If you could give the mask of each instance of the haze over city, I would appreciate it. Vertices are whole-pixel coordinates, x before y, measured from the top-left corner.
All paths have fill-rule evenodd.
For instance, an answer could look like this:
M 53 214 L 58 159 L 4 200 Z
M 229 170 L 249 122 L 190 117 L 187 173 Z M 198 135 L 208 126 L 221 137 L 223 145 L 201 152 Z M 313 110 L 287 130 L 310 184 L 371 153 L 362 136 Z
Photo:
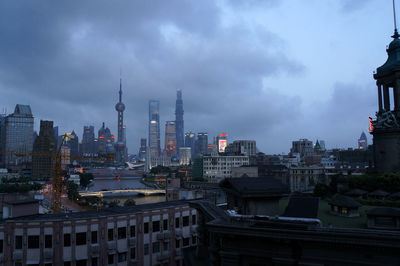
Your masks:
M 292 140 L 302 138 L 326 140 L 327 148 L 342 147 L 355 147 L 361 131 L 368 131 L 368 115 L 373 116 L 377 110 L 376 87 L 372 72 L 386 61 L 385 47 L 389 44 L 393 30 L 390 1 L 369 0 L 365 1 L 346 0 L 334 1 L 271 1 L 111 1 L 72 1 L 55 3 L 42 1 L 26 2 L 4 1 L 0 2 L 0 30 L 2 34 L 0 70 L 0 109 L 5 108 L 11 113 L 16 103 L 29 104 L 35 117 L 35 129 L 38 130 L 39 119 L 52 120 L 60 127 L 60 133 L 75 130 L 81 137 L 83 125 L 94 125 L 96 132 L 104 121 L 115 135 L 117 131 L 115 104 L 118 99 L 119 80 L 121 68 L 129 153 L 137 153 L 140 138 L 148 135 L 148 100 L 159 99 L 162 134 L 165 121 L 174 119 L 176 89 L 182 89 L 184 105 L 185 131 L 207 131 L 211 137 L 220 132 L 228 132 L 228 139 L 255 139 L 259 150 L 268 153 L 288 152 Z

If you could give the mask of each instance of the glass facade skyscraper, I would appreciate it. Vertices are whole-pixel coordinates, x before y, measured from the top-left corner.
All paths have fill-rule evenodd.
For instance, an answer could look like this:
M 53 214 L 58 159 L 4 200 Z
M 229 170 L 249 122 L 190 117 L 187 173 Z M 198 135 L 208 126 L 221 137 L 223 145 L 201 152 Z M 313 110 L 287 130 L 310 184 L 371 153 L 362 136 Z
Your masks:
M 150 157 L 151 163 L 150 161 L 150 166 L 157 166 L 160 161 L 161 150 L 160 147 L 160 128 L 159 105 L 159 101 L 157 100 L 150 100 L 149 103 L 149 147 Z
M 2 163 L 3 167 L 12 168 L 16 169 L 17 165 L 31 163 L 31 155 L 33 147 L 33 129 L 34 119 L 29 105 L 25 105 L 17 104 L 15 108 L 14 113 L 7 116 L 4 121 L 4 126 L 2 126 L 2 139 L 3 161 Z
M 183 116 L 184 112 L 183 107 L 182 92 L 181 90 L 177 90 L 176 108 L 175 112 L 176 136 L 176 148 L 179 153 L 179 147 L 184 147 L 184 123 Z

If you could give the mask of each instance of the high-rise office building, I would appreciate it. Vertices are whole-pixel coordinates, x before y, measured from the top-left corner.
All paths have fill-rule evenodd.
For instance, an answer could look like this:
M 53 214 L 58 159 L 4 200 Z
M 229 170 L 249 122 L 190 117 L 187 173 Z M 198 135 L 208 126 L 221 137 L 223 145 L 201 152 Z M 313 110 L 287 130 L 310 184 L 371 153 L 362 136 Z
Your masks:
M 32 162 L 32 178 L 50 179 L 52 177 L 55 159 L 55 155 L 57 148 L 57 142 L 54 136 L 53 121 L 46 121 L 40 120 L 40 132 L 33 145 Z
M 227 146 L 227 134 L 225 133 L 219 133 L 217 137 L 216 138 L 216 142 L 215 144 L 217 148 L 217 152 L 222 153 L 224 153 Z
M 195 143 L 195 154 L 196 156 L 208 154 L 208 133 L 202 132 L 201 132 L 197 134 L 197 139 Z
M 147 139 L 145 138 L 141 138 L 140 145 L 139 153 L 138 154 L 139 160 L 143 162 L 146 161 L 146 151 Z
M 79 152 L 79 139 L 75 132 L 73 131 L 72 130 L 71 136 L 72 137 L 67 140 L 65 145 L 69 147 L 70 151 L 70 159 L 73 160 L 78 160 Z
M 84 126 L 83 132 L 82 143 L 82 148 L 81 152 L 83 156 L 96 153 L 95 135 L 94 130 L 94 126 Z
M 125 109 L 125 105 L 122 102 L 122 81 L 120 78 L 119 102 L 116 104 L 115 108 L 118 113 L 118 128 L 117 143 L 115 144 L 116 156 L 116 161 L 121 162 L 121 163 L 126 161 L 127 159 L 126 141 L 124 138 L 124 130 L 123 117 L 123 113 Z
M 363 132 L 362 131 L 360 138 L 358 140 L 358 149 L 363 150 L 367 150 L 368 146 L 367 138 L 365 133 Z
M 4 155 L 3 146 L 3 141 L 4 143 L 3 137 L 4 133 L 3 132 L 5 129 L 5 116 L 7 115 L 0 114 L 0 167 L 1 167 L 3 160 Z
M 196 137 L 195 133 L 190 132 L 186 132 L 188 133 L 185 133 L 185 147 L 190 147 L 191 149 L 191 156 L 193 157 L 195 150 L 195 141 L 196 141 L 195 137 Z
M 149 154 L 151 162 L 150 163 L 150 167 L 156 166 L 159 164 L 160 160 L 161 151 L 160 144 L 160 129 L 159 106 L 159 101 L 157 100 L 150 100 L 149 103 L 149 139 L 148 137 L 149 145 Z
M 184 112 L 183 107 L 182 92 L 179 88 L 177 91 L 176 108 L 175 112 L 176 136 L 176 145 L 178 153 L 179 153 L 179 148 L 185 146 L 184 143 L 184 123 L 183 116 Z
M 25 105 L 17 104 L 13 113 L 5 117 L 2 133 L 3 159 L 2 166 L 16 170 L 18 165 L 25 165 L 31 163 L 31 154 L 33 147 L 33 129 L 34 119 L 29 105 Z
M 190 165 L 191 163 L 191 148 L 189 147 L 182 147 L 180 148 L 179 149 L 179 156 L 180 154 L 179 160 L 179 164 L 182 165 Z
M 110 129 L 107 127 L 105 127 L 105 123 L 103 121 L 102 127 L 99 129 L 98 134 L 98 152 L 100 156 L 105 156 L 109 153 L 115 152 L 114 151 L 114 147 L 113 149 L 115 137 L 112 135 Z
M 235 155 L 243 155 L 252 156 L 256 155 L 256 141 L 252 140 L 235 140 L 232 144 L 232 146 L 230 143 L 231 149 L 229 152 Z
M 165 128 L 165 139 L 164 154 L 164 158 L 171 158 L 176 157 L 177 153 L 177 149 L 176 130 L 176 125 L 175 121 L 166 121 Z

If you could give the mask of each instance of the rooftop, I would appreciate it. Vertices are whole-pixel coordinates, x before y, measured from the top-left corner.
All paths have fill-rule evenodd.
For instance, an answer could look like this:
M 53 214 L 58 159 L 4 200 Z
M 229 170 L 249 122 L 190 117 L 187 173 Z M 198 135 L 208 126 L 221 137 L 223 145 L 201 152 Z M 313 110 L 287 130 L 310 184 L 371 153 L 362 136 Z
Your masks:
M 240 178 L 233 178 L 225 179 L 220 182 L 220 185 L 222 189 L 230 191 L 243 197 L 261 197 L 278 196 L 289 193 L 289 188 L 276 179 L 271 177 L 267 178 L 259 177 L 244 177 Z

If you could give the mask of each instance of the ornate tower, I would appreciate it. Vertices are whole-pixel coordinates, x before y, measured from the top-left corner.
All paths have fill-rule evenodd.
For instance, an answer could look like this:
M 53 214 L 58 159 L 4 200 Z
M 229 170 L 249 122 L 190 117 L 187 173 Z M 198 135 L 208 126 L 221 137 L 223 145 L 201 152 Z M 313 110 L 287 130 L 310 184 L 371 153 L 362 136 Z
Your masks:
M 184 115 L 182 96 L 182 92 L 179 88 L 177 91 L 176 108 L 175 114 L 176 118 L 175 122 L 176 126 L 176 149 L 178 152 L 180 147 L 184 147 L 184 126 L 183 113 Z
M 370 119 L 371 125 L 369 130 L 373 137 L 374 162 L 377 169 L 383 172 L 394 172 L 400 170 L 400 44 L 399 35 L 395 26 L 394 36 L 392 36 L 393 40 L 387 49 L 388 57 L 387 61 L 382 66 L 377 68 L 374 78 L 378 87 L 378 103 L 379 109 L 376 115 L 376 120 Z M 394 106 L 390 106 L 392 101 Z
M 115 144 L 116 156 L 116 161 L 121 162 L 125 162 L 126 160 L 126 144 L 124 141 L 123 132 L 124 128 L 123 121 L 123 113 L 125 109 L 125 105 L 122 102 L 122 79 L 120 79 L 119 101 L 115 106 L 116 111 L 118 112 L 118 130 L 117 143 Z

